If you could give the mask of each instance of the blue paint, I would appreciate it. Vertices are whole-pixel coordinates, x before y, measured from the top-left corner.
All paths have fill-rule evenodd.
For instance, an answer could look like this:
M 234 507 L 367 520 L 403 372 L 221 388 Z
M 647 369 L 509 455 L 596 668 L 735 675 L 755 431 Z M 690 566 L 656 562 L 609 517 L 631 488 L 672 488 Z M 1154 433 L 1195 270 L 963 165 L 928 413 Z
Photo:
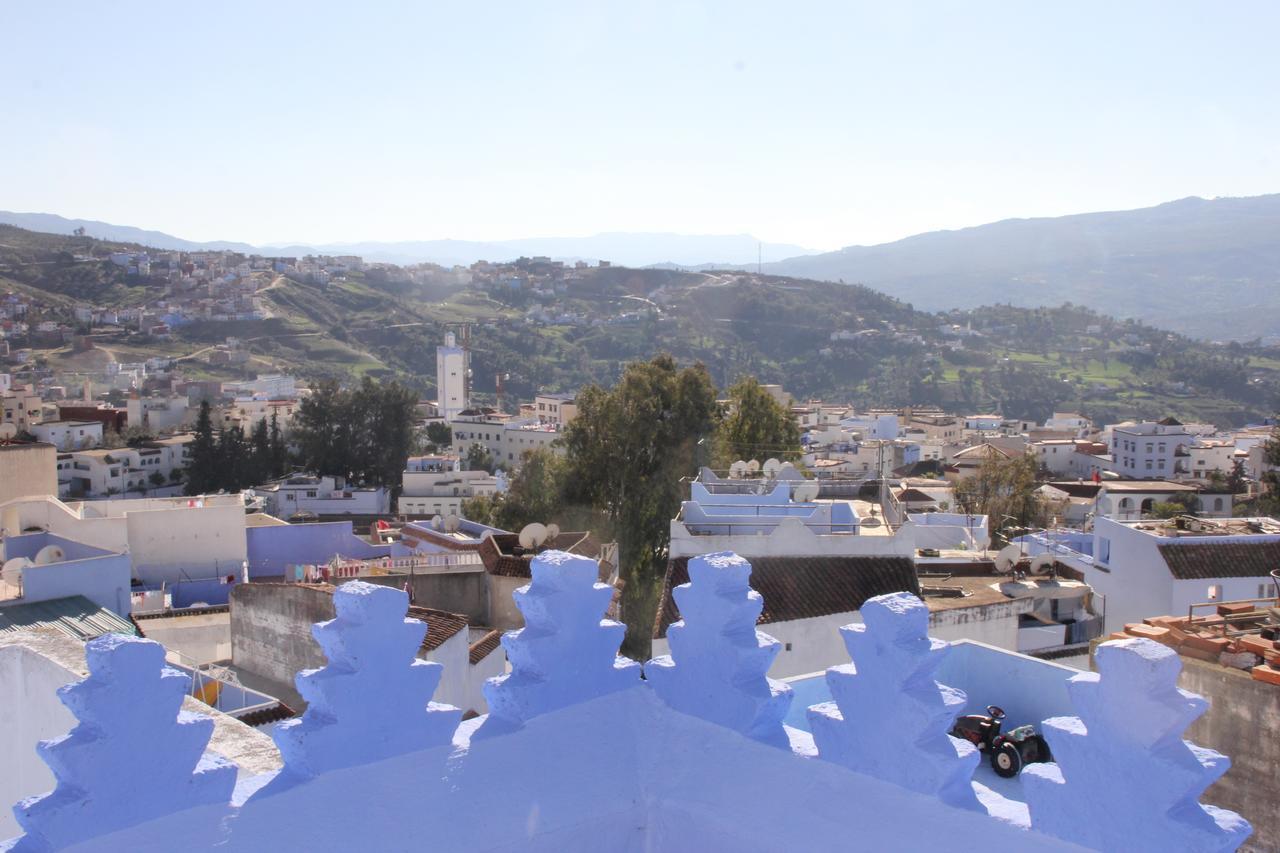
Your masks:
M 328 563 L 336 555 L 346 558 L 369 559 L 398 556 L 390 546 L 373 544 L 355 535 L 351 521 L 249 527 L 246 531 L 247 552 L 250 580 L 285 576 L 288 565 Z

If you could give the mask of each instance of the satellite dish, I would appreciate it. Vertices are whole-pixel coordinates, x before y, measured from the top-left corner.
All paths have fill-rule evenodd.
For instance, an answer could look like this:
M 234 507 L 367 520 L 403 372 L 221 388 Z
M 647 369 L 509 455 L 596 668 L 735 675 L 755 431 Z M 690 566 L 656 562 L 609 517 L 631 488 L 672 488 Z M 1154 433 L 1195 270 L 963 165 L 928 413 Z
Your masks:
M 553 523 L 546 526 L 546 541 L 554 541 L 561 533 L 559 525 Z
M 746 471 L 750 474 L 754 474 L 760 471 L 760 463 L 756 460 L 752 459 L 746 463 Z
M 39 565 L 47 565 L 65 560 L 65 551 L 60 547 L 56 545 L 49 545 L 40 549 L 37 553 L 34 559 L 34 564 Z
M 444 531 L 452 533 L 458 531 L 460 524 L 460 518 L 454 514 L 450 514 L 443 519 Z
M 809 502 L 816 499 L 819 492 L 819 484 L 806 482 L 793 487 L 793 500 L 797 502 Z
M 521 546 L 528 550 L 533 550 L 545 542 L 547 538 L 548 532 L 546 527 L 539 523 L 535 522 L 527 525 L 519 532 L 519 542 Z
M 1020 546 L 1011 544 L 999 551 L 994 559 L 994 564 L 998 573 L 1007 573 L 1011 571 L 1021 556 L 1022 552 Z
M 430 525 L 433 530 L 439 531 L 443 529 L 443 520 L 441 516 L 437 514 L 432 517 L 430 521 Z
M 25 569 L 32 564 L 31 560 L 25 557 L 15 557 L 5 562 L 0 570 L 0 577 L 6 584 L 16 587 L 21 585 L 22 576 Z
M 739 460 L 732 463 L 729 469 L 729 475 L 731 479 L 741 479 L 748 471 L 748 466 L 746 462 L 742 460 Z
M 769 477 L 774 477 L 781 468 L 782 464 L 777 458 L 771 458 L 766 460 L 762 467 L 764 474 Z
M 1049 553 L 1039 555 L 1032 559 L 1030 566 L 1030 573 L 1034 575 L 1049 575 L 1053 573 L 1056 562 L 1055 558 Z

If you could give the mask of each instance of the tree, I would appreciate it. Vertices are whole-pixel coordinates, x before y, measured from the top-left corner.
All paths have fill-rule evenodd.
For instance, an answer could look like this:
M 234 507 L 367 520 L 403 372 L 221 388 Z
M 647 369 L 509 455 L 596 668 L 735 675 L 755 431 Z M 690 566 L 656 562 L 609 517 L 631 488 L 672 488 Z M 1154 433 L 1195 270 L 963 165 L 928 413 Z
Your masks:
M 190 460 L 187 471 L 186 494 L 193 495 L 216 491 L 220 477 L 220 461 L 212 424 L 210 403 L 206 400 L 201 402 L 196 424 L 195 435 L 190 448 Z
M 1236 459 L 1233 463 L 1232 468 L 1226 478 L 1226 487 L 1233 495 L 1248 492 L 1248 483 L 1242 460 Z
M 285 475 L 288 465 L 288 451 L 279 425 L 277 413 L 273 410 L 269 426 L 270 478 L 278 478 Z
M 432 422 L 425 427 L 428 445 L 431 452 L 437 452 L 452 446 L 452 431 L 448 424 L 441 422 Z
M 475 443 L 470 446 L 464 459 L 466 470 L 472 471 L 483 470 L 489 473 L 493 473 L 496 467 L 494 457 L 484 444 Z
M 219 435 L 217 446 L 217 455 L 219 462 L 217 485 L 219 490 L 235 492 L 254 484 L 254 478 L 251 470 L 252 458 L 241 427 L 233 426 L 222 430 Z
M 158 471 L 154 471 L 149 475 L 149 480 L 153 487 L 158 488 L 164 485 L 166 480 L 163 474 Z
M 955 502 L 962 513 L 988 515 L 992 536 L 1005 542 L 1022 531 L 1015 532 L 1014 528 L 1044 527 L 1057 509 L 1037 494 L 1036 463 L 1032 455 L 1022 454 L 1012 458 L 1002 458 L 992 452 L 977 473 L 960 481 L 955 488 Z
M 498 526 L 495 519 L 495 514 L 501 499 L 501 495 L 479 495 L 463 500 L 460 506 L 460 516 L 466 519 L 490 526 Z
M 624 583 L 622 603 L 627 632 L 624 648 L 630 655 L 647 658 L 660 586 L 664 573 L 670 521 L 677 513 L 685 490 L 682 478 L 696 473 L 705 442 L 711 437 L 718 418 L 715 386 L 702 363 L 681 369 L 670 355 L 663 354 L 647 362 L 629 363 L 616 386 L 610 391 L 591 385 L 578 394 L 578 414 L 567 428 L 565 438 L 569 464 L 568 495 L 575 501 L 598 510 L 611 525 L 618 541 L 620 571 Z
M 252 462 L 252 470 L 255 475 L 255 485 L 271 478 L 272 458 L 268 425 L 265 417 L 258 420 L 251 431 L 249 440 Z
M 767 392 L 754 377 L 744 377 L 729 389 L 729 410 L 716 429 L 714 447 L 717 467 L 726 468 L 738 459 L 797 458 L 800 454 L 800 435 L 798 426 L 791 413 Z
M 413 421 L 417 395 L 397 382 L 376 383 L 367 375 L 356 389 L 346 390 L 330 379 L 318 383 L 312 394 L 301 402 L 294 420 L 293 435 L 302 464 L 314 473 L 339 477 L 362 484 L 388 486 L 394 494 L 400 489 L 403 468 L 413 445 Z

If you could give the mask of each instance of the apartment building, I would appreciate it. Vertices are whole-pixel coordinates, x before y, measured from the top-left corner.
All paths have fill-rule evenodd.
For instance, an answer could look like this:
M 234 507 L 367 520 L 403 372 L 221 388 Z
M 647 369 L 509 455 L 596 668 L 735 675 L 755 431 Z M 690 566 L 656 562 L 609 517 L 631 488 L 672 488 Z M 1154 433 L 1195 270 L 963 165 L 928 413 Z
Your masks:
M 1195 436 L 1186 430 L 1180 422 L 1171 417 L 1157 422 L 1116 425 L 1110 428 L 1110 446 L 1114 472 L 1123 476 L 1135 478 L 1173 478 L 1188 473 L 1185 448 L 1195 441 Z

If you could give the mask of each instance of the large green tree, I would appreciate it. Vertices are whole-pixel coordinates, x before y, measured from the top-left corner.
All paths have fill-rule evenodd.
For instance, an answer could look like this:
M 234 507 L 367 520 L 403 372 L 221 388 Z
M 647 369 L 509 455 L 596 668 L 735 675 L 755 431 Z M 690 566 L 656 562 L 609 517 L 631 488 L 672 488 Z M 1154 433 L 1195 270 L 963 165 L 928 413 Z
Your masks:
M 316 474 L 342 477 L 354 483 L 385 486 L 398 493 L 405 463 L 413 447 L 415 394 L 396 381 L 378 383 L 366 376 L 355 389 L 344 389 L 335 382 L 326 380 L 317 384 L 312 393 L 299 404 L 292 434 L 302 465 Z
M 754 459 L 762 461 L 771 457 L 781 459 L 795 459 L 800 455 L 800 434 L 798 425 L 791 413 L 763 388 L 755 377 L 743 377 L 728 390 L 729 406 L 715 433 L 715 462 L 718 468 L 726 468 L 738 459 Z
M 197 418 L 194 437 L 190 446 L 190 459 L 186 476 L 185 492 L 189 495 L 194 495 L 217 491 L 219 487 L 221 463 L 218 454 L 217 442 L 212 425 L 211 408 L 208 401 L 204 399 L 201 403 Z
M 620 573 L 624 583 L 622 601 L 627 633 L 624 649 L 639 658 L 649 653 L 653 622 L 667 555 L 670 521 L 676 514 L 687 489 L 681 478 L 694 475 L 704 459 L 718 419 L 716 390 L 707 370 L 701 363 L 681 369 L 670 355 L 663 354 L 648 361 L 629 364 L 614 389 L 607 391 L 597 386 L 586 387 L 578 396 L 578 412 L 565 434 L 569 465 L 569 498 L 596 509 L 609 521 L 619 546 Z

